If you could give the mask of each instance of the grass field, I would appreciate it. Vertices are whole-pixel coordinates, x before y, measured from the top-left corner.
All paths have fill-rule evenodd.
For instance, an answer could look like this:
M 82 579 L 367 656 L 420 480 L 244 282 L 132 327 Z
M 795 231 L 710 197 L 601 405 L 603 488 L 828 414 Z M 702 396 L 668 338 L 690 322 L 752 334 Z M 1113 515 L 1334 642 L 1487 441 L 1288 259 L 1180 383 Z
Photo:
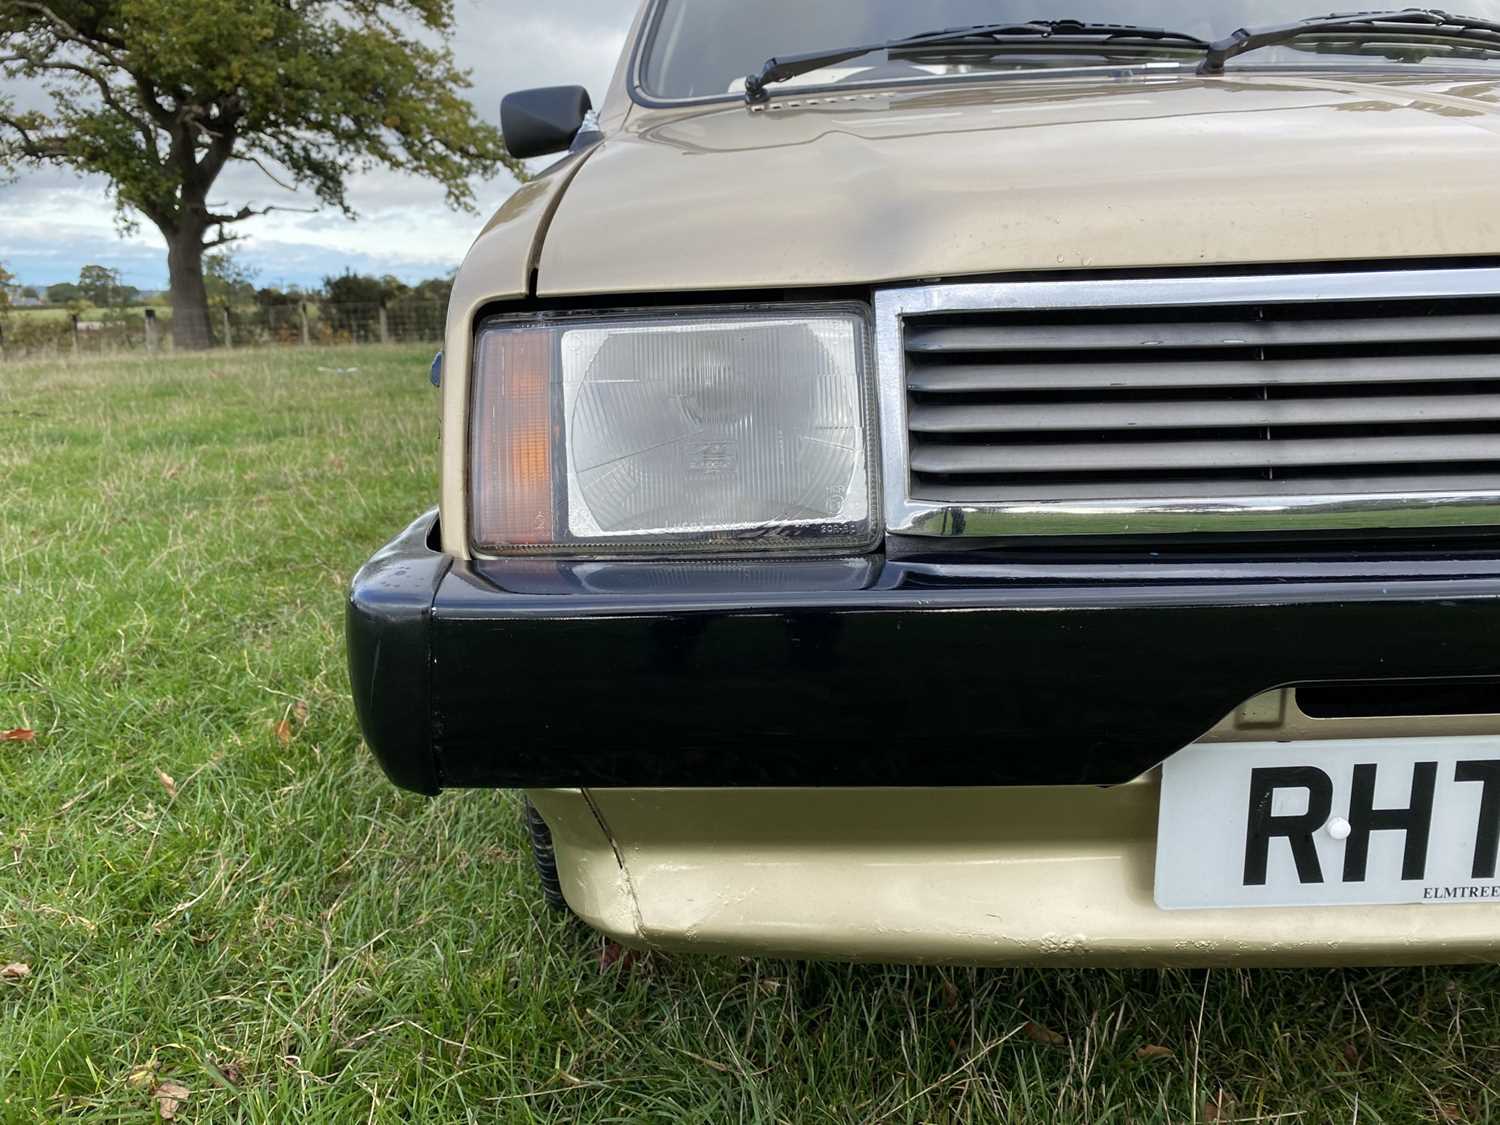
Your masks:
M 1500 1117 L 1500 972 L 1496 968 L 1325 972 L 962 971 L 603 956 L 599 938 L 539 906 L 511 794 L 470 792 L 428 801 L 392 790 L 361 749 L 347 697 L 341 642 L 342 594 L 356 565 L 435 496 L 436 405 L 426 379 L 428 352 L 369 348 L 0 366 L 0 730 L 34 729 L 34 741 L 0 741 L 0 966 L 0 994 L 0 1123 L 66 1119 L 294 1122 L 511 1121 L 830 1122 L 1485 1121 Z

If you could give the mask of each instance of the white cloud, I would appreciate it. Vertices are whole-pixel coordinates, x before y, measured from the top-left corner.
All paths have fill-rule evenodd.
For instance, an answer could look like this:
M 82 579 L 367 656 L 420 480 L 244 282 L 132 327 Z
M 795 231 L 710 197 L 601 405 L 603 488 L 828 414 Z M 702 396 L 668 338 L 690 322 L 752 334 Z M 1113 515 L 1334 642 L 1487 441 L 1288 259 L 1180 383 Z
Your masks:
M 447 207 L 440 186 L 379 169 L 352 175 L 348 199 L 359 217 L 353 222 L 327 207 L 314 214 L 278 211 L 241 225 L 240 257 L 257 271 L 262 285 L 280 282 L 310 285 L 347 268 L 362 272 L 393 273 L 410 281 L 447 272 L 457 265 L 487 214 L 504 201 L 516 184 L 508 175 L 474 184 L 479 215 L 457 214 Z M 456 0 L 454 50 L 459 65 L 472 71 L 473 88 L 466 92 L 482 119 L 496 121 L 500 98 L 508 91 L 532 86 L 574 83 L 586 85 L 597 103 L 601 99 L 637 5 L 634 0 Z M 22 172 L 17 180 L 0 188 L 0 261 L 27 284 L 44 284 L 75 279 L 82 264 L 94 262 L 120 269 L 128 283 L 146 289 L 166 286 L 165 244 L 147 221 L 137 235 L 117 238 L 113 203 L 105 180 L 49 169 Z M 227 170 L 216 185 L 215 201 L 313 207 L 317 201 L 307 194 L 292 195 L 276 187 L 256 167 L 241 164 Z M 20 101 L 40 105 L 37 89 L 6 89 Z

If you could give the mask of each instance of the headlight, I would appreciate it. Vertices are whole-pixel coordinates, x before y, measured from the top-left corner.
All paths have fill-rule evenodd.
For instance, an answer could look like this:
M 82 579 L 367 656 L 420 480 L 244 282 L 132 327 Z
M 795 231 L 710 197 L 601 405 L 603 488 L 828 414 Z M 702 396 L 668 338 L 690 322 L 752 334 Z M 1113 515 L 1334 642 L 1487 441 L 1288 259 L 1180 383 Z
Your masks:
M 747 309 L 523 320 L 495 318 L 480 325 L 474 367 L 470 469 L 472 537 L 476 549 L 490 553 L 615 553 L 863 548 L 874 542 L 877 508 L 870 468 L 866 324 L 864 308 L 845 304 L 767 310 Z

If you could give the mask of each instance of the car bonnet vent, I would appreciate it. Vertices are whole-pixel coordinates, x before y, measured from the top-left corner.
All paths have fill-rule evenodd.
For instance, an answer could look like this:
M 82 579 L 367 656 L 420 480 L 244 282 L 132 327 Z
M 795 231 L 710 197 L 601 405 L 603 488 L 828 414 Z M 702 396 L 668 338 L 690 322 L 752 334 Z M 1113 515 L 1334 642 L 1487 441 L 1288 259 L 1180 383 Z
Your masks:
M 898 321 L 908 501 L 960 506 L 1025 505 L 1034 513 L 1101 502 L 1117 514 L 1138 501 L 1141 511 L 1259 513 L 1261 526 L 1273 527 L 1281 501 L 1310 501 L 1320 509 L 1441 506 L 1440 494 L 1500 493 L 1500 302 L 1488 295 L 1348 300 L 1266 300 L 1213 304 L 927 311 Z

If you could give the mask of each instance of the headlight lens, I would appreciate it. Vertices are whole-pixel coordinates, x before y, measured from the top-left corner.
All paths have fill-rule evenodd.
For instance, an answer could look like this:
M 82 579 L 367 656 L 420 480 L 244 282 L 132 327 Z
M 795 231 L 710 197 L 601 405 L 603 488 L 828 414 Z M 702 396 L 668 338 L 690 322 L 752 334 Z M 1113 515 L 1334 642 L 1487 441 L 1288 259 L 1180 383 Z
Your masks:
M 477 549 L 493 553 L 597 553 L 861 548 L 873 542 L 877 507 L 870 473 L 866 319 L 860 306 L 825 305 L 787 310 L 737 310 L 524 321 L 497 319 L 482 324 L 476 346 L 470 479 L 472 538 Z

